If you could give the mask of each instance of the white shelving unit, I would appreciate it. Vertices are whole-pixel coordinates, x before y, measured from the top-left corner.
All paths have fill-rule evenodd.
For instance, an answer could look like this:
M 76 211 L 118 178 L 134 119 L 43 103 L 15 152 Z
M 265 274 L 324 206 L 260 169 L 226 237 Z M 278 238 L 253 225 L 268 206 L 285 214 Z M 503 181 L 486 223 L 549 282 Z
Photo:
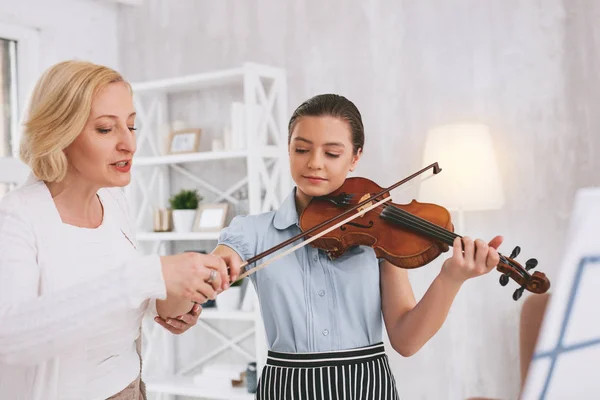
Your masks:
M 132 183 L 126 190 L 137 228 L 137 239 L 144 252 L 170 254 L 176 242 L 200 242 L 209 241 L 216 244 L 219 232 L 152 232 L 153 209 L 166 208 L 173 189 L 173 178 L 178 175 L 192 183 L 193 187 L 216 196 L 212 203 L 224 201 L 240 206 L 234 194 L 242 188 L 248 191 L 248 203 L 246 213 L 254 214 L 277 208 L 291 187 L 287 172 L 287 91 L 285 70 L 246 62 L 242 67 L 168 79 L 132 84 L 137 115 L 137 153 L 133 161 Z M 213 308 L 205 309 L 194 329 L 218 337 L 222 343 L 188 365 L 178 365 L 174 352 L 176 337 L 152 321 L 144 321 L 144 369 L 148 370 L 147 365 L 160 366 L 159 371 L 144 377 L 149 393 L 162 399 L 170 398 L 174 395 L 189 396 L 205 399 L 253 399 L 244 388 L 198 386 L 194 382 L 193 375 L 206 363 L 224 352 L 234 352 L 242 362 L 257 361 L 259 375 L 267 352 L 260 310 L 257 304 L 253 312 L 237 311 L 224 312 Z M 243 124 L 246 147 L 184 154 L 165 154 L 164 143 L 169 134 L 170 96 L 232 86 L 240 88 L 244 109 L 253 111 L 246 113 Z M 239 163 L 241 173 L 238 180 L 226 188 L 210 183 L 194 170 L 194 166 L 223 161 Z M 214 326 L 219 321 L 244 324 L 247 328 L 232 337 Z M 238 344 L 249 337 L 254 337 L 254 351 L 250 353 Z M 230 122 L 224 119 L 223 126 Z

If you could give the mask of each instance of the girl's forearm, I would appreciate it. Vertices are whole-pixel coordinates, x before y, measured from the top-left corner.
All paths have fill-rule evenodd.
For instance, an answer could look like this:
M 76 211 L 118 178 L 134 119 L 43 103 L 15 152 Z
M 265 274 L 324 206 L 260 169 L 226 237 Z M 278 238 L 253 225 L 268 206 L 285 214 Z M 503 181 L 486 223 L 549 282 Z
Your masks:
M 416 353 L 440 328 L 444 322 L 448 314 L 450 308 L 462 284 L 448 277 L 442 271 L 433 282 L 421 300 L 417 303 L 413 309 L 409 311 L 400 318 L 392 330 L 390 336 L 390 341 L 393 347 L 402 355 L 407 357 Z

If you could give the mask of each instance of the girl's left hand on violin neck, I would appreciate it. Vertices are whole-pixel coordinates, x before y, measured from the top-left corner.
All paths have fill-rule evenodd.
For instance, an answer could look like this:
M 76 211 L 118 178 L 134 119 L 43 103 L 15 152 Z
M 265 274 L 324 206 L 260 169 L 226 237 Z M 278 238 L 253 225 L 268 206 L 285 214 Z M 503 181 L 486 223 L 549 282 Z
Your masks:
M 498 265 L 500 258 L 497 250 L 503 240 L 503 236 L 495 236 L 488 244 L 480 239 L 474 240 L 468 237 L 456 237 L 453 243 L 453 253 L 452 257 L 446 260 L 443 264 L 440 274 L 454 282 L 460 284 L 469 279 L 486 274 L 492 270 Z

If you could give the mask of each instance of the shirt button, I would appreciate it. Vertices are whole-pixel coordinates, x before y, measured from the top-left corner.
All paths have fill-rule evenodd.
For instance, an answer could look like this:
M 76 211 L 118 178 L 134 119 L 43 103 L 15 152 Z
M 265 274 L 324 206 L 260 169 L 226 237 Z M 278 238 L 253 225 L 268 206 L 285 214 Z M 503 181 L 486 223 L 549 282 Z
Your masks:
M 313 259 L 315 260 L 313 261 L 318 261 L 318 255 L 314 255 Z
M 319 296 L 323 297 L 325 295 L 325 291 L 323 290 L 321 290 L 318 292 Z
M 329 332 L 326 328 L 325 330 L 322 331 L 323 336 L 328 336 Z

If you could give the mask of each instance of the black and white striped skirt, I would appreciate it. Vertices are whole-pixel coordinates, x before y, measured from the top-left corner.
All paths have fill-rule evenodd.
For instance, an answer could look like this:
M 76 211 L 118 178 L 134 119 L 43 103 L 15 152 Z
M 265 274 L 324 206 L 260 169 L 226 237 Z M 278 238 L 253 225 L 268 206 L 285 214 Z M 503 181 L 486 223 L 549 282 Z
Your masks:
M 330 352 L 314 353 L 285 353 L 269 351 L 266 365 L 263 369 L 258 386 L 256 400 L 262 400 L 381 400 L 395 400 L 399 399 L 393 375 L 388 362 L 383 343 L 354 349 Z

